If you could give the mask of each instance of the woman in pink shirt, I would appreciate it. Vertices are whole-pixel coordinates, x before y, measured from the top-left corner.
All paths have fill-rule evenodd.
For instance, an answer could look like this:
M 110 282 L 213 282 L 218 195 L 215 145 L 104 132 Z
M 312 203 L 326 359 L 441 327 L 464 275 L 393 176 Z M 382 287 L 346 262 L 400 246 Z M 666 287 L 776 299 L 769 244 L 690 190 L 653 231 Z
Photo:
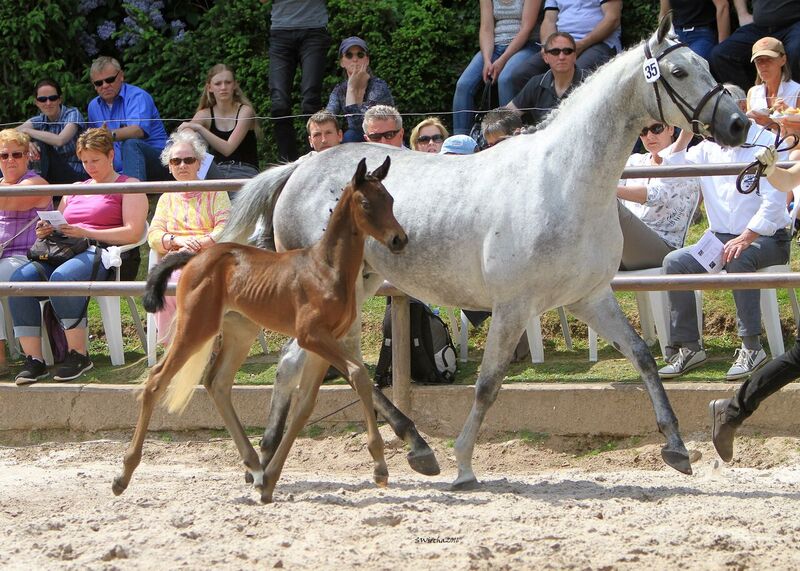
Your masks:
M 42 238 L 56 231 L 68 237 L 85 237 L 100 245 L 123 245 L 138 241 L 144 233 L 148 206 L 146 194 L 116 194 L 112 195 L 73 195 L 64 197 L 58 207 L 68 223 L 55 228 L 40 220 L 36 226 L 36 237 Z M 69 351 L 67 358 L 56 370 L 53 379 L 57 381 L 68 381 L 77 378 L 93 366 L 87 353 L 86 340 L 86 297 L 53 296 L 51 300 L 54 311 L 65 330 Z M 26 385 L 49 377 L 41 351 L 41 312 L 38 298 L 32 297 L 14 297 L 10 299 L 15 335 L 19 340 L 26 357 L 24 366 L 16 378 L 16 385 Z M 96 282 L 105 280 L 110 272 L 100 263 L 96 269 L 94 248 L 90 248 L 58 266 L 42 262 L 29 263 L 17 270 L 11 277 L 11 282 L 62 281 L 90 281 L 94 270 Z M 114 172 L 113 162 L 114 156 L 113 139 L 109 130 L 103 129 L 88 129 L 77 140 L 76 151 L 86 171 L 92 178 L 80 184 L 94 184 L 133 181 L 137 180 Z

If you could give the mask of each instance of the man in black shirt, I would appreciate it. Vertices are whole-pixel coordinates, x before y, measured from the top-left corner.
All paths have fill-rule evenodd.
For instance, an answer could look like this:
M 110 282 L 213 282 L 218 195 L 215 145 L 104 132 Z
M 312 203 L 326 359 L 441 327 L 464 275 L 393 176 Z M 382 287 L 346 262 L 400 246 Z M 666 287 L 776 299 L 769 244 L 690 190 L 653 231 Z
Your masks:
M 531 125 L 535 125 L 542 121 L 551 110 L 559 106 L 561 102 L 584 78 L 584 71 L 576 67 L 577 54 L 575 41 L 570 34 L 563 32 L 556 32 L 549 37 L 542 48 L 542 55 L 545 62 L 550 66 L 550 70 L 543 74 L 532 77 L 521 90 L 506 107 L 523 113 L 524 123 Z

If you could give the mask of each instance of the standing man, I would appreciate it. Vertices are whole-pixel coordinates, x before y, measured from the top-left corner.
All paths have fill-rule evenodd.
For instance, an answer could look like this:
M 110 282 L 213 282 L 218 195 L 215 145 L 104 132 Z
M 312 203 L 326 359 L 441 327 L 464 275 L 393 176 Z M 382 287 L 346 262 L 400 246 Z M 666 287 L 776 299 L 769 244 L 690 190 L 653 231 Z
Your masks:
M 321 95 L 327 53 L 331 40 L 326 28 L 329 19 L 325 0 L 273 0 L 272 6 L 269 51 L 269 85 L 271 101 L 271 114 L 274 119 L 274 133 L 280 159 L 284 161 L 294 161 L 299 157 L 293 119 L 287 117 L 292 115 L 292 91 L 294 78 L 298 62 L 301 66 L 301 107 L 303 115 L 311 115 L 323 107 Z
M 577 53 L 576 44 L 571 35 L 565 32 L 556 32 L 546 39 L 542 49 L 542 57 L 551 69 L 543 74 L 532 77 L 525 86 L 506 107 L 521 112 L 525 123 L 529 125 L 535 125 L 542 121 L 551 110 L 559 106 L 562 100 L 569 95 L 573 89 L 583 81 L 585 75 L 584 71 L 576 67 Z
M 92 128 L 106 126 L 111 132 L 114 143 L 114 169 L 142 181 L 167 180 L 171 178 L 167 170 L 162 165 L 159 157 L 166 141 L 166 133 L 158 111 L 150 94 L 141 88 L 125 83 L 124 73 L 118 61 L 112 57 L 100 56 L 91 64 L 90 77 L 98 96 L 91 100 L 88 107 L 88 127 Z
M 377 105 L 370 108 L 365 112 L 362 125 L 364 133 L 364 137 L 365 141 L 386 144 L 400 148 L 404 148 L 403 143 L 403 137 L 404 133 L 402 121 L 402 117 L 399 113 L 396 108 L 386 105 Z
M 326 110 L 321 110 L 311 116 L 308 120 L 306 125 L 309 144 L 314 151 L 321 152 L 338 145 L 342 143 L 343 134 L 337 119 L 333 114 Z

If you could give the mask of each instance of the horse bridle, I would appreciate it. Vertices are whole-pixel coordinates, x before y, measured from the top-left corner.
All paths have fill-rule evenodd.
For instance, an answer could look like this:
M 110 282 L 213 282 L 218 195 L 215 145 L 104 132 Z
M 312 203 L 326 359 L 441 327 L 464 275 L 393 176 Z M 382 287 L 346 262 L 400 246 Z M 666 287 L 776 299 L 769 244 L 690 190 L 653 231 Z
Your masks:
M 699 115 L 711 98 L 717 95 L 712 114 L 711 122 L 714 122 L 722 94 L 727 92 L 724 87 L 719 83 L 702 97 L 696 107 L 692 108 L 691 104 L 679 94 L 675 90 L 669 83 L 664 74 L 659 73 L 658 79 L 653 82 L 660 119 L 662 123 L 667 124 L 664 118 L 661 97 L 658 84 L 662 81 L 664 90 L 692 127 L 694 134 L 703 137 L 707 136 L 699 131 L 699 125 L 708 131 L 708 127 L 699 120 Z M 655 59 L 657 63 L 668 54 L 680 48 L 691 49 L 683 43 L 677 43 L 668 47 L 654 58 L 648 41 L 644 45 L 646 59 Z

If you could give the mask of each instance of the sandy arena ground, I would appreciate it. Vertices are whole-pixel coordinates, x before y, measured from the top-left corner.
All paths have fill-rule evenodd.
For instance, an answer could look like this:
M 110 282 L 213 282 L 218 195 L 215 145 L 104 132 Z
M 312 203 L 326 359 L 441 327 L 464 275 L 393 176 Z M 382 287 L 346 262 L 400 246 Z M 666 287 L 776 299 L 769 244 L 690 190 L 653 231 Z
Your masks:
M 432 479 L 411 473 L 398 442 L 387 443 L 391 487 L 379 490 L 370 482 L 371 467 L 363 434 L 329 433 L 297 441 L 271 505 L 261 505 L 254 490 L 246 485 L 232 441 L 192 435 L 180 441 L 147 440 L 144 458 L 126 494 L 116 498 L 111 492 L 111 480 L 119 470 L 128 435 L 86 442 L 60 442 L 0 447 L 0 569 L 250 569 L 254 568 L 315 569 L 610 569 L 800 569 L 800 438 L 741 438 L 737 443 L 737 460 L 729 466 L 716 464 L 709 441 L 689 441 L 688 446 L 704 454 L 691 478 L 662 466 L 658 440 L 620 442 L 615 450 L 600 440 L 528 439 L 480 443 L 474 463 L 484 485 L 477 491 L 455 493 L 447 490 L 456 473 L 451 441 L 432 439 L 443 473 Z

